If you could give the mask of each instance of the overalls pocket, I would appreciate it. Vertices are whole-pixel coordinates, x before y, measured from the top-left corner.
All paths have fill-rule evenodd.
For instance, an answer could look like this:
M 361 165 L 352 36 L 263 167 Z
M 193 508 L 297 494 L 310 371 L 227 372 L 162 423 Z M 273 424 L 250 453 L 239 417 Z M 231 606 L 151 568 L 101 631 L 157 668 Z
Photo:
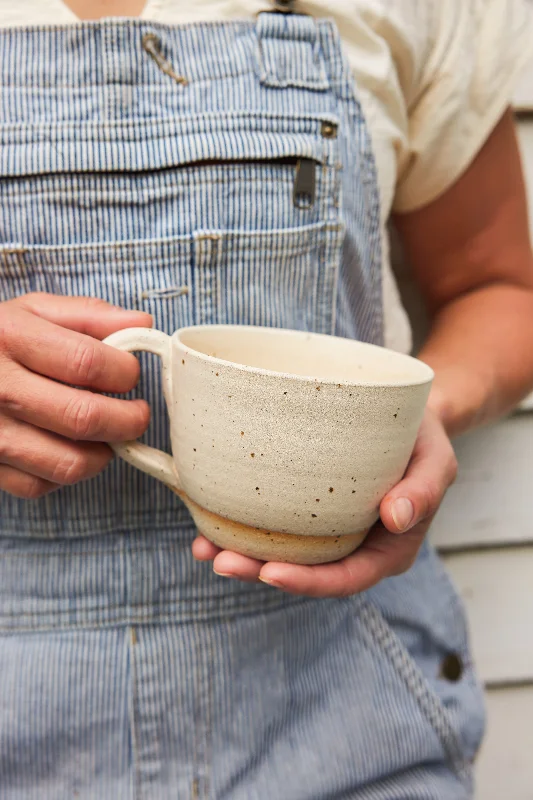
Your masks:
M 168 332 L 182 325 L 220 322 L 301 328 L 326 333 L 334 332 L 337 279 L 343 240 L 343 227 L 339 217 L 338 157 L 334 138 L 323 136 L 325 119 L 242 114 L 193 117 L 179 121 L 181 139 L 175 148 L 140 147 L 129 150 L 126 167 L 115 142 L 100 143 L 96 132 L 82 160 L 73 143 L 62 143 L 63 160 L 59 164 L 52 150 L 54 142 L 40 143 L 40 173 L 27 175 L 36 157 L 26 152 L 37 144 L 25 143 L 26 157 L 13 162 L 12 172 L 0 180 L 0 200 L 10 207 L 10 214 L 0 217 L 0 300 L 35 291 L 96 296 L 125 307 L 142 308 L 154 314 L 156 326 Z M 334 130 L 336 122 L 329 120 L 327 130 Z
M 413 567 L 405 574 L 382 582 L 362 598 L 360 619 L 368 641 L 388 666 L 393 669 L 405 691 L 415 700 L 428 725 L 437 736 L 449 762 L 459 776 L 468 784 L 471 780 L 471 768 L 482 739 L 485 721 L 483 690 L 477 678 L 473 664 L 465 613 L 461 600 L 438 556 L 429 544 L 425 543 Z
M 197 231 L 194 235 L 194 260 L 197 304 L 194 319 L 199 323 L 226 323 L 284 327 L 332 333 L 334 325 L 334 300 L 336 289 L 337 261 L 330 251 L 336 252 L 342 239 L 342 227 L 319 223 L 305 227 L 264 231 L 229 231 L 225 230 Z
M 340 169 L 334 117 L 222 111 L 216 114 L 185 115 L 165 122 L 139 120 L 136 127 L 119 124 L 52 128 L 41 138 L 38 125 L 3 132 L 12 139 L 10 147 L 0 152 L 0 302 L 32 292 L 98 297 L 123 307 L 151 312 L 155 327 L 169 334 L 181 327 L 205 323 L 255 324 L 333 333 L 344 227 L 340 215 Z M 3 498 L 3 526 L 7 535 L 30 529 L 33 536 L 61 536 L 66 529 L 77 536 L 137 526 L 139 520 L 152 520 L 151 525 L 180 524 L 188 519 L 184 509 L 165 487 L 115 461 L 104 475 L 36 501 L 32 508 L 10 497 Z M 169 451 L 168 423 L 160 388 L 159 369 L 149 354 L 141 354 L 141 380 L 135 392 L 150 403 L 153 421 L 144 441 L 155 447 Z M 101 520 L 94 508 L 94 496 L 104 497 Z M 61 141 L 53 139 L 60 129 Z

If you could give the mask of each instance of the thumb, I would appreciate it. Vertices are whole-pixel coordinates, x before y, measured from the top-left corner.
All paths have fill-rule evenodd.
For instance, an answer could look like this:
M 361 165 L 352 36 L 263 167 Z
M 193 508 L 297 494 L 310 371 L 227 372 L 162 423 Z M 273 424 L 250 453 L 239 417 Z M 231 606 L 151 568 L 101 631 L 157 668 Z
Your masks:
M 59 326 L 87 335 L 100 340 L 121 329 L 132 327 L 151 327 L 153 323 L 151 315 L 142 311 L 123 309 L 112 305 L 101 299 L 92 297 L 72 297 L 41 293 L 33 293 L 23 296 L 15 301 L 20 307 L 29 312 Z
M 455 479 L 457 471 L 457 461 L 450 441 L 440 420 L 428 411 L 422 424 L 411 460 L 403 479 L 386 496 L 381 503 L 380 514 L 385 527 L 392 533 L 399 533 L 409 530 L 423 520 L 431 518 L 437 511 L 446 491 Z

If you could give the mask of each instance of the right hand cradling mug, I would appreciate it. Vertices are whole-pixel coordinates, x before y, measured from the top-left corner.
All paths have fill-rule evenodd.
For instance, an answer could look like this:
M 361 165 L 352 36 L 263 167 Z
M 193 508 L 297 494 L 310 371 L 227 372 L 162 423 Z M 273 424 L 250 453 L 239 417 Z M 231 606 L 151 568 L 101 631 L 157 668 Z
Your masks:
M 357 548 L 378 517 L 380 500 L 401 479 L 411 455 L 433 378 L 431 368 L 416 359 L 383 348 L 333 336 L 270 328 L 225 325 L 207 325 L 180 329 L 170 336 L 153 329 L 126 329 L 110 335 L 104 342 L 121 350 L 154 352 L 161 357 L 163 388 L 171 423 L 172 455 L 133 441 L 111 445 L 123 459 L 168 485 L 185 501 L 199 529 L 218 546 L 259 559 L 311 564 L 338 560 Z

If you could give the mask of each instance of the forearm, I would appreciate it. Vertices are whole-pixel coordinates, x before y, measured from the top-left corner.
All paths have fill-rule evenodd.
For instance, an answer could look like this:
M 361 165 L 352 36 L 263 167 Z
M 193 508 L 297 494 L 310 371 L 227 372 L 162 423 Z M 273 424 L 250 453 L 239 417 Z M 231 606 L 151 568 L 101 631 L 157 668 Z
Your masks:
M 533 386 L 533 265 L 526 194 L 512 112 L 507 110 L 469 167 L 448 190 L 426 206 L 395 218 L 415 279 L 433 321 L 429 337 L 419 355 L 434 368 L 436 376 L 430 404 L 439 414 L 451 436 L 507 413 Z
M 435 370 L 435 379 L 429 403 L 442 419 L 449 435 L 454 436 L 472 427 L 489 421 L 511 410 L 533 387 L 533 290 L 512 285 L 494 284 L 463 295 L 444 306 L 435 314 L 428 338 L 418 356 Z

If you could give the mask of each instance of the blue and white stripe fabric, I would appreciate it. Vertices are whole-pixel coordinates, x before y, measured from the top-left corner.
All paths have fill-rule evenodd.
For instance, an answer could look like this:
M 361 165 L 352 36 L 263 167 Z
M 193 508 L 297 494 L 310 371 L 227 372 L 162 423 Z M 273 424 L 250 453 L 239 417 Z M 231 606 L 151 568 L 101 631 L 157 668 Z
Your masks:
M 470 761 L 478 746 L 483 724 L 482 697 L 471 666 L 462 608 L 436 557 L 427 546 L 408 575 L 388 581 L 363 597 L 325 602 L 291 597 L 265 587 L 222 580 L 191 557 L 192 522 L 179 500 L 162 485 L 118 460 L 100 477 L 31 503 L 0 495 L 0 800 L 122 800 L 342 800 L 460 799 L 471 797 Z M 264 13 L 252 22 L 167 27 L 140 21 L 107 21 L 59 27 L 0 30 L 0 300 L 35 291 L 100 297 L 118 305 L 150 311 L 156 327 L 169 333 L 184 325 L 218 322 L 300 328 L 382 343 L 379 200 L 370 139 L 334 26 L 304 16 Z M 156 362 L 142 355 L 142 378 L 136 393 L 150 401 L 154 418 L 146 441 L 168 451 L 168 433 Z M 452 651 L 463 662 L 463 678 L 454 684 L 440 675 L 440 662 Z M 300 197 L 298 179 L 304 169 L 316 179 L 310 196 Z
M 151 311 L 156 327 L 168 332 L 195 323 L 226 322 L 299 328 L 381 342 L 382 327 L 378 198 L 370 142 L 332 26 L 305 18 L 265 14 L 256 24 L 204 25 L 178 28 L 109 22 L 52 29 L 0 31 L 1 87 L 0 99 L 0 210 L 1 272 L 0 300 L 31 291 L 99 296 L 123 306 Z M 147 526 L 153 530 L 190 522 L 184 507 L 166 488 L 117 461 L 102 477 L 29 505 L 2 498 L 2 527 L 5 535 L 82 536 Z M 166 417 L 154 365 L 145 357 L 140 393 L 151 402 L 156 423 L 149 434 L 150 444 L 169 450 Z M 316 196 L 311 208 L 301 208 L 292 201 L 297 159 L 316 162 Z M 161 71 L 142 46 L 144 35 L 156 34 L 163 54 L 188 82 L 183 87 Z M 329 77 L 318 89 L 309 61 L 315 57 L 317 73 Z M 289 73 L 275 71 L 277 47 Z

